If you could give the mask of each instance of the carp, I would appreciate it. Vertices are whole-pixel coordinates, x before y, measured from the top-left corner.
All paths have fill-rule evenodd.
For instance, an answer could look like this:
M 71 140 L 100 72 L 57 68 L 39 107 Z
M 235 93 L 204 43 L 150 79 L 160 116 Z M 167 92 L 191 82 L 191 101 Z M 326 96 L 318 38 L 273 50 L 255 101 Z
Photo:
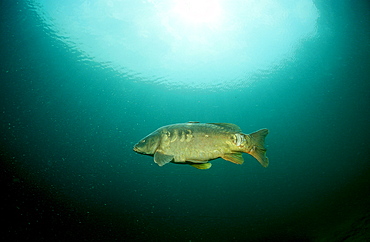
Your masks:
M 162 166 L 170 162 L 178 164 L 188 164 L 199 169 L 208 169 L 212 166 L 208 161 L 219 158 L 238 164 L 244 164 L 242 153 L 247 153 L 254 157 L 263 167 L 268 167 L 269 161 L 266 156 L 265 139 L 268 133 L 268 129 L 262 129 L 250 134 L 244 134 L 237 125 L 229 123 L 209 123 L 189 122 L 164 126 L 151 133 L 136 144 L 133 149 L 137 153 L 154 156 L 154 162 L 160 166 Z

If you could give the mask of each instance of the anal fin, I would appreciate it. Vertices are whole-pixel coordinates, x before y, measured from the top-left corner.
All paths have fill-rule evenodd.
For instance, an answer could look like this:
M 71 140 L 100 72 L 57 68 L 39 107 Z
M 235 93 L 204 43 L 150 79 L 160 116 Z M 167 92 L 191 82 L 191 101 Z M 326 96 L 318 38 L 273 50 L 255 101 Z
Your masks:
M 222 158 L 228 161 L 232 162 L 236 164 L 243 164 L 244 162 L 244 160 L 242 156 L 242 153 L 238 152 L 239 153 L 229 153 L 225 154 L 220 158 Z

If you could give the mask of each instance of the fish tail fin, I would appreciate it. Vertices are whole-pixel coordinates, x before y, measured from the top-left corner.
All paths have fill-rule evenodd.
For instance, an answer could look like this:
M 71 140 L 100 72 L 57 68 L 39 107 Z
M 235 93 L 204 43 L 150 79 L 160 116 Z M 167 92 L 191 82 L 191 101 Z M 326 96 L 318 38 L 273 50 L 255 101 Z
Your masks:
M 266 155 L 266 149 L 264 145 L 265 143 L 265 138 L 269 132 L 268 129 L 262 129 L 250 134 L 249 134 L 251 141 L 251 146 L 252 148 L 246 153 L 248 153 L 258 160 L 260 164 L 264 167 L 267 167 L 269 163 L 269 160 Z

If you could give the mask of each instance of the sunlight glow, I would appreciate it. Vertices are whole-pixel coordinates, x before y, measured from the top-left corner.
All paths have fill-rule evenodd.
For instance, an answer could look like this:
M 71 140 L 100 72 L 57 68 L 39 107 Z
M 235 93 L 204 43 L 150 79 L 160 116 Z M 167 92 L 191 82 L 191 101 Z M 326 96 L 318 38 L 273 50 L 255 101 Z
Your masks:
M 238 88 L 249 85 L 269 75 L 294 58 L 298 48 L 317 34 L 317 21 L 319 14 L 312 0 L 235 0 L 231 1 L 225 0 L 108 0 L 83 1 L 67 0 L 63 1 L 33 0 L 41 18 L 56 37 L 78 52 L 84 61 L 88 60 L 114 70 L 122 76 L 122 80 L 132 80 L 143 83 L 147 82 L 176 87 L 205 88 Z
M 172 11 L 179 16 L 182 20 L 186 22 L 195 24 L 216 22 L 220 20 L 221 12 L 221 8 L 218 1 L 212 0 L 189 0 L 185 1 L 183 0 L 179 0 L 175 2 L 175 6 L 173 7 Z

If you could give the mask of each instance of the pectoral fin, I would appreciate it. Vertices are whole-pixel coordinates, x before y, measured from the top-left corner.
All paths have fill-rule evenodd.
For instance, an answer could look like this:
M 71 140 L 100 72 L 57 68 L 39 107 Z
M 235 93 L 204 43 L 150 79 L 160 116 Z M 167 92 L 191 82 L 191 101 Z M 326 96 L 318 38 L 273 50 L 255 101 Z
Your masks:
M 192 166 L 198 169 L 208 169 L 213 165 L 210 163 L 203 163 L 201 164 L 189 164 Z
M 158 164 L 160 166 L 162 166 L 172 161 L 174 157 L 175 156 L 169 155 L 167 155 L 159 151 L 157 151 L 156 153 L 155 151 L 154 158 L 154 162 Z
M 244 160 L 242 156 L 242 153 L 227 153 L 229 154 L 225 154 L 220 158 L 222 158 L 228 161 L 232 162 L 236 164 L 243 164 L 244 162 Z

